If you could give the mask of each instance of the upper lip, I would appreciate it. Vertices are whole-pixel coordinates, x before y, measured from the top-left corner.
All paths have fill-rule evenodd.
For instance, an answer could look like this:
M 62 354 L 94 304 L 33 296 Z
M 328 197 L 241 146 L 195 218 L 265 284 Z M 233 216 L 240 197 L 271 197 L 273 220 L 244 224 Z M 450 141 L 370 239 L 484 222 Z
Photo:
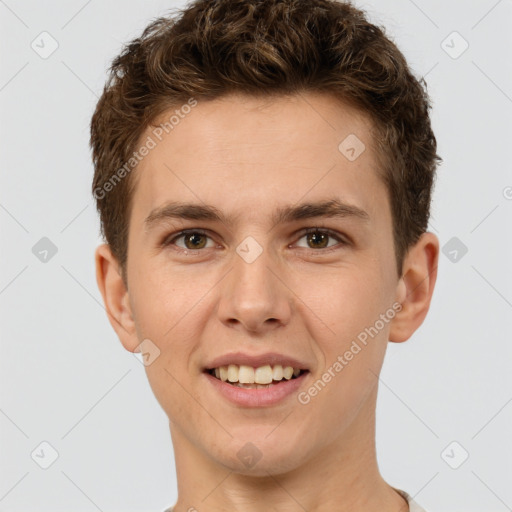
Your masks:
M 290 366 L 296 369 L 308 370 L 308 366 L 303 362 L 299 361 L 298 359 L 274 352 L 269 352 L 257 355 L 251 355 L 240 352 L 235 352 L 222 355 L 215 358 L 206 365 L 205 369 L 208 370 L 231 364 L 253 366 L 251 367 L 256 368 L 267 365 L 282 365 L 283 367 Z

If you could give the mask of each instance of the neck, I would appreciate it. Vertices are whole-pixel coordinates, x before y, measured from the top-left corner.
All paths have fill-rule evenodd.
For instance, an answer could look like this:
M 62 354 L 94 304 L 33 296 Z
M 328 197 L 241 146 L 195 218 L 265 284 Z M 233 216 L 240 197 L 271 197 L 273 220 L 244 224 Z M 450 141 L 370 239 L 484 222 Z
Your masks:
M 290 471 L 272 474 L 268 472 L 266 476 L 253 476 L 236 472 L 217 462 L 194 444 L 172 421 L 170 425 L 175 456 L 178 491 L 178 499 L 173 512 L 185 512 L 206 509 L 211 512 L 234 512 L 240 510 L 247 512 L 267 512 L 271 502 L 273 509 L 282 512 L 329 512 L 333 510 L 340 512 L 409 512 L 409 507 L 405 499 L 383 480 L 378 469 L 375 446 L 375 410 L 376 390 L 363 406 L 350 426 L 333 441 L 305 460 L 303 464 Z

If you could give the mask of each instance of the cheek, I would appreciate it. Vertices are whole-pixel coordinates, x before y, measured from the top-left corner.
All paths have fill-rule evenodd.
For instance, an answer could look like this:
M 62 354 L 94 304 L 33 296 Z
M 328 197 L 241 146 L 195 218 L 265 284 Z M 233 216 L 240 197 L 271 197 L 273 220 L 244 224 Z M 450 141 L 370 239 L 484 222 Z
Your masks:
M 138 279 L 134 279 L 132 290 L 136 310 L 137 330 L 141 339 L 150 339 L 156 346 L 159 353 L 152 363 L 145 367 L 148 380 L 158 402 L 171 417 L 186 413 L 185 409 L 190 406 L 190 397 L 183 391 L 183 387 L 190 389 L 189 382 L 192 370 L 191 365 L 192 358 L 199 342 L 204 322 L 206 302 L 200 302 L 204 292 L 201 287 L 189 285 L 189 279 L 174 271 L 172 276 L 154 270 L 141 270 Z
M 165 342 L 184 327 L 190 324 L 190 318 L 194 317 L 201 308 L 201 299 L 210 286 L 200 278 L 175 269 L 157 267 L 145 268 L 141 263 L 135 276 L 130 292 L 134 297 L 133 303 L 136 313 L 137 323 L 142 334 L 148 337 L 152 336 Z
M 369 267 L 354 267 L 341 268 L 311 276 L 305 274 L 301 284 L 297 283 L 300 288 L 298 295 L 304 300 L 304 304 L 310 308 L 309 316 L 318 325 L 322 324 L 330 329 L 324 328 L 322 338 L 333 348 L 340 348 L 348 341 L 357 335 L 360 331 L 379 318 L 379 314 L 385 310 L 387 291 L 382 286 L 382 277 L 378 275 L 377 269 Z M 317 327 L 314 331 L 319 332 Z
M 316 376 L 316 384 L 308 392 L 308 396 L 304 399 L 318 400 L 317 405 L 327 416 L 332 415 L 333 422 L 338 415 L 346 416 L 347 412 L 356 410 L 376 383 L 385 353 L 389 328 L 390 314 L 387 322 L 381 319 L 391 307 L 388 286 L 379 273 L 379 268 L 375 265 L 369 265 L 362 268 L 341 269 L 332 274 L 324 294 L 319 293 L 311 294 L 308 298 L 307 304 L 317 315 L 308 314 L 313 326 L 312 333 L 322 353 L 322 361 Z

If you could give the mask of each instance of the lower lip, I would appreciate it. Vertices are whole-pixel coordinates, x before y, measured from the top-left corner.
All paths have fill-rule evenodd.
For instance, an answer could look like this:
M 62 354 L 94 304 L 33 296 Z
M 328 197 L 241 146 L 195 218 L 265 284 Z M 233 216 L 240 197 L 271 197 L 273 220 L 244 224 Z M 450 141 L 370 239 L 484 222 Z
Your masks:
M 296 378 L 288 380 L 282 381 L 267 388 L 244 388 L 232 385 L 218 379 L 210 374 L 206 372 L 204 374 L 210 383 L 226 398 L 231 402 L 237 405 L 247 407 L 261 407 L 275 405 L 296 392 L 303 383 L 305 378 L 309 372 L 305 372 Z

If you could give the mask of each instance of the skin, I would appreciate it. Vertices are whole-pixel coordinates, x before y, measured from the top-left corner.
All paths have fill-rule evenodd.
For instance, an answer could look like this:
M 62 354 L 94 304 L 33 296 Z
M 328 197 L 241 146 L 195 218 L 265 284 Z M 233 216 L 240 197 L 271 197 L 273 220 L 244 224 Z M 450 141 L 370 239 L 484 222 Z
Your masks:
M 368 117 L 326 94 L 310 93 L 293 96 L 261 99 L 237 95 L 201 102 L 139 163 L 130 221 L 126 286 L 117 262 L 105 243 L 96 249 L 97 280 L 110 321 L 125 349 L 134 352 L 143 339 L 150 339 L 161 352 L 145 369 L 153 392 L 169 418 L 177 471 L 178 489 L 177 512 L 191 509 L 215 511 L 325 511 L 406 512 L 409 505 L 379 474 L 375 446 L 375 410 L 379 375 L 388 342 L 405 342 L 422 323 L 428 311 L 436 279 L 439 245 L 437 237 L 427 231 L 407 253 L 401 276 L 397 275 L 393 245 L 391 211 L 385 186 L 378 176 Z M 310 372 L 299 391 L 308 390 L 366 328 L 372 325 L 398 301 L 402 308 L 306 406 L 294 394 L 275 406 L 248 408 L 234 406 L 218 393 L 202 374 L 204 365 L 213 358 L 235 350 L 257 355 L 271 350 L 306 361 Z M 353 218 L 314 218 L 274 225 L 271 218 L 274 208 L 335 198 L 367 211 L 368 221 Z M 228 218 L 224 221 L 168 219 L 147 228 L 143 222 L 150 212 L 171 200 L 213 205 Z M 351 133 L 365 143 L 366 149 L 355 161 L 349 161 L 337 147 Z M 249 235 L 262 247 L 262 253 L 250 264 L 237 254 L 236 247 Z M 256 446 L 262 458 L 250 468 L 236 454 L 249 442 Z M 206 236 L 197 235 L 191 242 L 184 236 L 163 247 L 162 240 L 183 229 L 206 229 Z M 345 244 L 334 238 L 316 239 L 302 231 L 313 226 L 336 231 Z M 149 128 L 141 140 L 152 134 Z

